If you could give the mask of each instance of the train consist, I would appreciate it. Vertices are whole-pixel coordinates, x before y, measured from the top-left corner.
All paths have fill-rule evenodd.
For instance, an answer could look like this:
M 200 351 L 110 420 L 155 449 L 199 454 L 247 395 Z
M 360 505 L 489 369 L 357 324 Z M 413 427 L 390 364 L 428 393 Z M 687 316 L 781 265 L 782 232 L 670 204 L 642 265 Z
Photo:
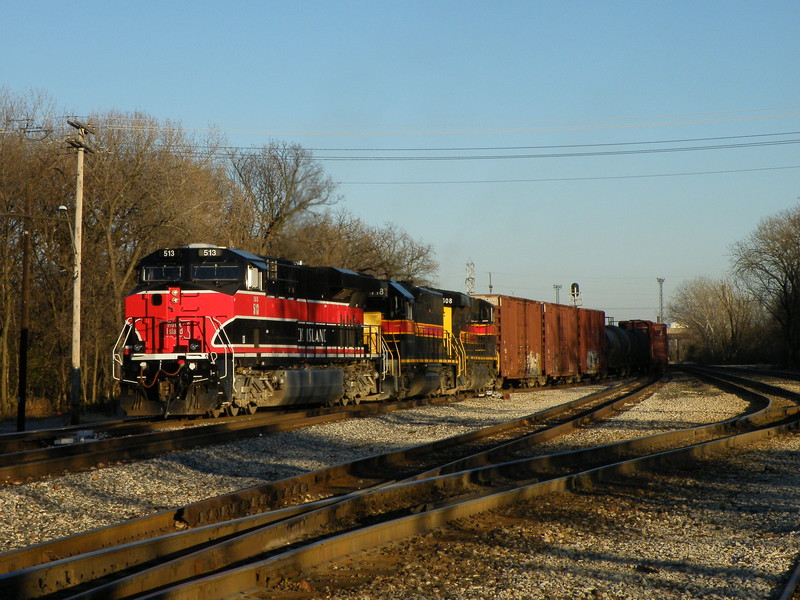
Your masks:
M 153 252 L 138 263 L 138 284 L 125 300 L 126 321 L 114 351 L 114 375 L 121 385 L 120 407 L 128 415 L 179 414 L 234 415 L 263 407 L 297 404 L 335 404 L 494 389 L 498 386 L 542 385 L 556 381 L 578 381 L 663 366 L 666 362 L 666 329 L 649 321 L 627 321 L 608 328 L 602 312 L 505 296 L 470 296 L 457 292 L 419 287 L 406 282 L 383 280 L 334 267 L 314 267 L 226 248 L 199 244 Z

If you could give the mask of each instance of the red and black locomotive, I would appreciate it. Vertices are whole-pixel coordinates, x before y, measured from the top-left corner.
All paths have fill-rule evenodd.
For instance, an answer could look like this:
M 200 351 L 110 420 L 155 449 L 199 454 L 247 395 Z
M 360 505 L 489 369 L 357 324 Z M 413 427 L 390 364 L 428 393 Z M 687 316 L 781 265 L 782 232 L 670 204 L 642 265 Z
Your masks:
M 121 383 L 121 407 L 126 414 L 236 414 L 241 410 L 253 412 L 260 406 L 318 403 L 330 404 L 479 390 L 492 384 L 495 376 L 495 340 L 491 304 L 459 293 L 420 288 L 409 283 L 378 279 L 339 268 L 306 266 L 293 261 L 263 257 L 241 251 L 205 245 L 194 245 L 156 251 L 140 261 L 138 284 L 125 300 L 126 322 L 114 352 L 115 376 Z

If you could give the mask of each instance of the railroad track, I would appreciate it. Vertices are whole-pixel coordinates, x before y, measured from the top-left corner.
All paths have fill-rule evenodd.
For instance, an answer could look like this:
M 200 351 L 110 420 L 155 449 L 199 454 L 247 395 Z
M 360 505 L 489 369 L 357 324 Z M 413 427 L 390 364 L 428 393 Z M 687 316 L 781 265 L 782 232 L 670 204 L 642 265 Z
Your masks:
M 442 460 L 433 468 L 394 482 L 386 478 L 363 479 L 363 474 L 386 469 L 398 480 L 409 466 L 420 469 L 425 452 L 420 448 L 361 461 L 348 467 L 349 476 L 360 480 L 361 491 L 352 490 L 337 498 L 325 497 L 307 505 L 291 505 L 297 495 L 340 493 L 349 489 L 343 474 L 330 470 L 277 482 L 285 491 L 283 509 L 260 512 L 259 493 L 234 494 L 211 505 L 204 503 L 161 514 L 162 526 L 187 530 L 89 555 L 83 555 L 10 573 L 0 578 L 0 589 L 15 597 L 43 597 L 66 590 L 76 598 L 137 597 L 219 597 L 253 587 L 263 587 L 316 563 L 334 559 L 359 548 L 365 548 L 441 526 L 448 521 L 552 491 L 583 488 L 624 473 L 654 469 L 665 463 L 687 460 L 796 426 L 797 407 L 775 408 L 772 399 L 741 389 L 736 392 L 750 401 L 748 415 L 720 423 L 633 440 L 598 449 L 588 449 L 551 456 L 524 456 L 527 449 L 562 432 L 601 418 L 637 400 L 635 395 L 610 398 L 590 397 L 564 407 L 558 423 L 555 409 L 517 422 L 515 427 L 535 425 L 536 431 L 520 434 L 513 425 L 492 427 L 482 435 L 473 434 L 427 445 Z M 87 536 L 73 536 L 70 543 L 39 545 L 39 558 L 59 556 L 83 538 L 84 553 L 91 544 Z M 29 549 L 0 556 L 4 571 L 36 560 Z M 136 533 L 123 525 L 103 530 L 107 539 L 118 538 L 116 544 Z M 471 438 L 470 455 L 450 460 L 441 453 L 448 447 L 463 446 Z M 238 511 L 260 514 L 202 525 L 205 521 Z M 157 515 L 137 520 L 141 530 L 154 528 Z M 312 481 L 325 481 L 329 490 L 313 490 Z M 267 491 L 276 484 L 259 487 L 260 495 L 275 496 Z M 167 585 L 172 587 L 150 595 L 149 591 Z M 138 561 L 139 572 L 124 572 L 119 569 L 132 569 Z M 74 587 L 78 582 L 92 580 L 92 585 Z M 188 551 L 187 555 L 167 561 L 168 557 Z M 639 397 L 650 392 L 639 389 Z M 201 571 L 209 574 L 196 580 Z
M 498 444 L 529 434 L 532 427 L 541 430 L 552 424 L 553 419 L 558 419 L 561 426 L 571 421 L 573 427 L 622 408 L 624 404 L 637 401 L 632 393 L 642 397 L 652 392 L 652 386 L 643 387 L 641 383 L 615 388 L 524 419 L 404 451 L 382 455 L 306 474 L 180 508 L 151 515 L 93 532 L 78 535 L 10 553 L 0 556 L 0 572 L 17 570 L 22 579 L 3 577 L 0 588 L 21 597 L 35 592 L 14 587 L 23 580 L 34 582 L 35 587 L 51 592 L 68 584 L 57 576 L 54 581 L 43 584 L 54 573 L 67 574 L 72 583 L 104 572 L 105 567 L 83 565 L 79 570 L 74 561 L 66 573 L 53 559 L 83 554 L 137 540 L 163 536 L 188 547 L 209 543 L 220 536 L 233 535 L 229 529 L 222 529 L 219 524 L 231 519 L 232 527 L 252 527 L 245 518 L 269 511 L 265 519 L 284 518 L 288 514 L 309 510 L 312 506 L 301 507 L 295 506 L 312 498 L 323 498 L 323 502 L 331 502 L 332 495 L 355 492 L 363 488 L 385 485 L 405 475 L 411 475 L 471 453 L 481 452 Z M 113 564 L 159 560 L 160 553 L 153 555 L 153 548 L 172 548 L 163 537 L 149 546 L 139 546 L 138 555 L 129 547 L 119 549 L 120 554 L 102 559 Z M 48 562 L 35 574 L 25 567 Z M 77 576 L 78 570 L 89 574 L 84 576 Z M 275 512 L 278 507 L 283 507 L 283 512 Z
M 366 417 L 421 406 L 451 401 L 450 399 L 432 398 L 326 408 L 315 408 L 298 411 L 268 412 L 241 417 L 232 417 L 210 420 L 141 420 L 100 423 L 90 426 L 70 427 L 0 435 L 0 484 L 18 483 L 60 473 L 79 471 L 116 463 L 152 457 L 170 452 L 266 434 L 292 430 L 352 418 Z

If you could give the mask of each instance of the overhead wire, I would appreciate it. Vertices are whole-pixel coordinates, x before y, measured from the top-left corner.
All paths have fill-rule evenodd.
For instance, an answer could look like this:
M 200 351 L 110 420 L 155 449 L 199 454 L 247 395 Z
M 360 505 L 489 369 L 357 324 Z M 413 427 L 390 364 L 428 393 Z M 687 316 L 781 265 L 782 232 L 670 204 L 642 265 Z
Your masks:
M 579 177 L 504 179 L 471 180 L 409 181 L 342 181 L 341 184 L 354 185 L 430 185 L 473 184 L 518 183 L 559 182 L 641 179 L 724 174 L 730 174 L 752 172 L 800 169 L 800 164 L 774 167 L 753 168 L 707 171 L 660 173 L 610 176 L 587 176 Z
M 293 123 L 247 122 L 178 121 L 164 120 L 166 126 L 196 131 L 207 130 L 244 135 L 307 135 L 311 136 L 350 135 L 358 136 L 415 135 L 462 135 L 496 133 L 522 133 L 540 131 L 570 131 L 665 126 L 775 119 L 800 116 L 800 106 L 787 106 L 750 109 L 693 113 L 615 117 L 596 119 L 586 119 L 466 123 Z M 157 120 L 145 115 L 141 117 L 116 116 L 112 119 L 119 123 L 118 128 L 145 129 Z M 183 123 L 202 123 L 202 125 L 188 127 Z
M 799 144 L 800 138 L 780 139 L 789 136 L 800 136 L 800 130 L 756 134 L 611 142 L 546 145 L 451 146 L 433 147 L 365 147 L 307 148 L 313 160 L 322 162 L 497 161 L 578 158 L 612 156 L 622 156 L 752 148 Z M 340 182 L 349 185 L 408 185 L 511 183 L 614 180 L 774 171 L 800 168 L 797 164 L 771 167 L 625 175 L 424 181 L 346 181 Z M 701 117 L 726 117 L 722 120 L 760 119 L 766 114 L 781 111 L 796 111 L 800 106 L 646 117 L 625 117 L 596 120 L 549 121 L 518 123 L 498 123 L 478 124 L 479 128 L 484 126 L 529 125 L 586 125 L 600 122 L 621 124 L 654 119 L 681 119 Z M 228 158 L 234 155 L 260 150 L 257 146 L 221 145 L 187 143 L 171 145 L 174 149 L 198 156 Z M 181 122 L 173 121 L 160 122 L 148 117 L 113 117 L 103 124 L 103 128 L 124 130 L 185 129 Z M 768 114 L 770 118 L 794 117 L 800 113 Z M 462 127 L 463 123 L 435 124 L 429 127 Z M 368 154 L 357 155 L 313 154 L 318 152 L 339 153 L 359 152 Z M 387 125 L 362 124 L 355 127 L 369 128 Z M 221 131 L 211 124 L 206 124 L 207 131 Z M 410 124 L 396 127 L 428 127 L 428 125 Z M 322 127 L 349 127 L 349 125 L 333 124 Z M 399 152 L 418 153 L 398 157 Z M 256 129 L 249 129 L 245 132 L 257 133 Z M 254 124 L 259 127 L 272 124 Z M 436 132 L 425 131 L 426 136 Z

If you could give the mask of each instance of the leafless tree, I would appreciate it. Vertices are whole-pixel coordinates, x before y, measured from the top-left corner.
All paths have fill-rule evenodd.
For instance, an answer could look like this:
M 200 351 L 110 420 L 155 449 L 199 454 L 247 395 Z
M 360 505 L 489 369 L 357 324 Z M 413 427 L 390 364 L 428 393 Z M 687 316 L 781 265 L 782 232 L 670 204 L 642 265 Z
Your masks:
M 231 159 L 233 179 L 240 188 L 240 198 L 231 205 L 231 219 L 236 227 L 232 237 L 237 238 L 238 247 L 260 254 L 276 253 L 274 242 L 283 229 L 292 219 L 308 213 L 316 208 L 329 206 L 338 202 L 339 198 L 336 194 L 336 185 L 330 177 L 326 177 L 322 166 L 312 158 L 311 153 L 300 145 L 283 142 L 273 142 L 258 150 L 236 154 Z
M 679 286 L 668 306 L 670 318 L 684 327 L 694 341 L 694 351 L 690 355 L 691 359 L 712 362 L 732 362 L 737 360 L 750 345 L 758 320 L 758 314 L 751 299 L 741 288 L 736 281 L 725 279 L 716 280 L 705 277 L 698 277 Z
M 771 316 L 779 326 L 781 336 L 787 347 L 789 364 L 800 365 L 800 205 L 764 219 L 749 236 L 732 245 L 733 272 L 739 277 L 750 294 Z
M 53 224 L 39 219 L 49 209 L 42 200 L 47 197 L 47 176 L 57 158 L 48 139 L 53 129 L 51 100 L 43 94 L 16 95 L 5 89 L 0 89 L 0 242 L 5 250 L 0 255 L 0 411 L 7 412 L 12 410 L 16 381 L 14 376 L 16 371 L 19 308 L 20 308 L 21 247 L 23 234 L 36 241 L 42 231 L 52 228 Z M 32 243 L 34 250 L 38 250 L 38 243 Z
M 414 239 L 406 232 L 395 225 L 388 223 L 380 227 L 372 226 L 343 209 L 306 217 L 293 225 L 279 239 L 283 254 L 289 258 L 300 259 L 310 264 L 338 266 L 382 278 L 412 281 L 419 285 L 432 285 L 438 265 L 431 245 Z
M 84 202 L 85 236 L 84 252 L 87 262 L 96 266 L 86 277 L 85 319 L 94 326 L 88 333 L 84 359 L 89 368 L 91 400 L 110 393 L 106 353 L 123 320 L 123 298 L 133 285 L 136 265 L 143 256 L 157 248 L 182 245 L 198 240 L 213 241 L 218 232 L 217 223 L 221 220 L 222 208 L 218 193 L 225 172 L 214 162 L 214 144 L 206 140 L 199 142 L 189 137 L 178 125 L 160 122 L 139 112 L 131 115 L 111 113 L 90 117 L 97 133 L 92 142 L 97 150 L 87 157 Z

